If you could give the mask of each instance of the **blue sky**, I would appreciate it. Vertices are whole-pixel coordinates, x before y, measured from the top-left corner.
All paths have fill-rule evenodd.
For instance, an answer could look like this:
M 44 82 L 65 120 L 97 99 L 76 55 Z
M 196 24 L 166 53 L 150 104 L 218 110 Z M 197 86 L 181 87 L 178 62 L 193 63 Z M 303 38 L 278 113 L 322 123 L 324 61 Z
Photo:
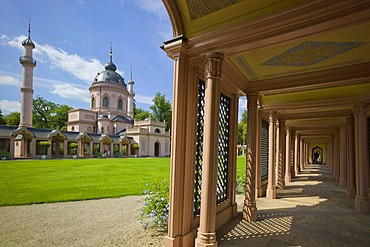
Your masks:
M 23 55 L 23 47 L 20 43 L 27 37 L 28 20 L 31 19 L 31 39 L 35 43 L 34 56 L 38 64 L 34 69 L 34 98 L 39 95 L 50 101 L 60 104 L 66 104 L 76 108 L 89 108 L 89 93 L 88 89 L 97 73 L 104 70 L 104 64 L 109 61 L 109 52 L 111 44 L 113 48 L 113 61 L 127 84 L 130 77 L 130 67 L 132 66 L 133 73 L 135 97 L 138 106 L 148 110 L 156 91 L 165 94 L 167 99 L 172 100 L 173 62 L 160 47 L 164 41 L 172 38 L 172 28 L 166 11 L 161 0 L 41 0 L 0 0 L 0 108 L 4 114 L 20 110 L 20 89 L 22 68 L 18 58 Z

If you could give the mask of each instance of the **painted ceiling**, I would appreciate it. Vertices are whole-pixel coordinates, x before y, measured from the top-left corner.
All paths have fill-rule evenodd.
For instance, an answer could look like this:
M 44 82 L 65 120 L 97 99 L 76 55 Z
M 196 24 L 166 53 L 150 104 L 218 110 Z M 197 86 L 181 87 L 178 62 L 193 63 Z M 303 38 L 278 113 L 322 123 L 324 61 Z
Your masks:
M 184 34 L 187 38 L 191 38 L 197 36 L 216 30 L 226 29 L 227 27 L 275 12 L 303 1 L 304 0 L 187 0 L 183 1 L 179 1 L 180 8 L 182 13 L 185 25 L 186 33 Z
M 370 62 L 370 29 L 370 23 L 368 22 L 318 35 L 309 36 L 303 39 L 277 45 L 263 49 L 250 51 L 231 57 L 231 61 L 244 75 L 250 82 L 281 77 L 336 68 L 368 62 Z

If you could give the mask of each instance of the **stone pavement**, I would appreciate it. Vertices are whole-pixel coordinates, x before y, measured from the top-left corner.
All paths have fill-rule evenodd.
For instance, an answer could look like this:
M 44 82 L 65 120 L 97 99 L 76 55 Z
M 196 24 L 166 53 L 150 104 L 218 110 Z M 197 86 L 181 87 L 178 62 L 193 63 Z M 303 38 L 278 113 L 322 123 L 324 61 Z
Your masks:
M 278 194 L 277 199 L 273 200 L 262 198 L 257 198 L 258 218 L 257 222 L 249 223 L 243 220 L 241 213 L 243 200 L 243 196 L 237 196 L 239 216 L 223 227 L 217 232 L 219 247 L 233 246 L 274 247 L 300 246 L 304 247 L 309 246 L 315 247 L 322 246 L 333 246 L 337 247 L 344 246 L 370 246 L 370 214 L 362 214 L 354 212 L 354 199 L 348 198 L 346 194 L 346 188 L 340 188 L 326 166 L 322 165 L 308 165 L 290 184 L 289 182 L 284 190 L 278 190 Z

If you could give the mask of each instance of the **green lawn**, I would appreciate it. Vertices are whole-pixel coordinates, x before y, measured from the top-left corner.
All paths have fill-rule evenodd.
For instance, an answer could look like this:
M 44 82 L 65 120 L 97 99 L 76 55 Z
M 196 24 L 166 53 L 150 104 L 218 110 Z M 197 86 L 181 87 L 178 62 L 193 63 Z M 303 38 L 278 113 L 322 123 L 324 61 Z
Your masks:
M 0 161 L 0 206 L 67 201 L 103 198 L 119 197 L 129 195 L 141 195 L 147 184 L 155 179 L 160 180 L 169 179 L 170 162 L 170 158 L 138 158 L 110 159 L 87 159 L 45 160 L 22 160 Z
M 77 159 L 55 160 L 22 160 L 0 161 L 0 206 L 9 205 L 16 205 L 81 200 L 119 197 L 129 195 L 142 195 L 147 183 L 151 183 L 155 179 L 162 181 L 169 178 L 170 162 L 170 158 L 124 158 L 108 159 Z M 238 157 L 238 163 L 237 172 L 245 175 L 245 157 Z

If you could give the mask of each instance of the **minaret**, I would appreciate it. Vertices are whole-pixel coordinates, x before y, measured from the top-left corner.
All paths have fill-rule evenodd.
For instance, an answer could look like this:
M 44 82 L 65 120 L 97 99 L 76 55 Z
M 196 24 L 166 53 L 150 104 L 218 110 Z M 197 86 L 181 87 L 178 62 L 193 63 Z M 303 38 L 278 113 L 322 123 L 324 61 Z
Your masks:
M 30 37 L 30 27 L 31 23 L 28 21 L 28 38 L 22 41 L 22 45 L 24 46 L 24 56 L 19 57 L 19 60 L 22 65 L 22 76 L 21 99 L 20 123 L 19 126 L 32 127 L 32 119 L 33 97 L 33 69 L 36 65 L 36 61 L 32 58 L 32 51 L 35 47 L 35 45 L 32 41 Z
M 131 69 L 131 74 L 130 79 L 128 83 L 128 94 L 129 92 L 128 99 L 128 108 L 127 110 L 128 116 L 134 119 L 134 98 L 135 94 L 133 90 L 134 80 L 133 82 L 132 73 L 132 67 Z

